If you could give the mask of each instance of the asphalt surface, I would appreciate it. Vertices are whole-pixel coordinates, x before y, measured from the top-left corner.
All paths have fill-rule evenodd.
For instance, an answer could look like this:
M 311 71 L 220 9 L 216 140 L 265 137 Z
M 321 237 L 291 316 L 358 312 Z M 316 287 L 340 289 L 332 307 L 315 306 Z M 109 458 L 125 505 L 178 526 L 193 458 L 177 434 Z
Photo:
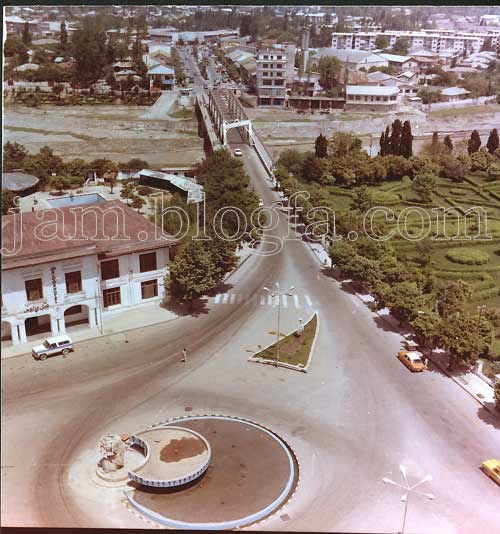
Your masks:
M 36 363 L 28 355 L 2 361 L 2 525 L 17 526 L 72 527 L 130 527 L 147 525 L 89 488 L 84 469 L 74 470 L 106 431 L 133 432 L 157 421 L 185 413 L 223 413 L 252 419 L 276 431 L 293 448 L 300 465 L 300 482 L 296 493 L 283 512 L 255 526 L 259 529 L 280 530 L 372 532 L 472 532 L 495 532 L 499 529 L 500 488 L 478 469 L 483 459 L 500 457 L 500 422 L 448 377 L 434 369 L 414 376 L 395 357 L 402 339 L 322 269 L 305 243 L 289 238 L 281 252 L 270 256 L 252 256 L 227 282 L 226 289 L 237 290 L 248 297 L 262 294 L 262 286 L 293 285 L 297 293 L 309 295 L 320 316 L 319 335 L 308 375 L 246 362 L 251 352 L 270 340 L 269 331 L 275 324 L 276 310 L 260 308 L 254 299 L 245 299 L 237 304 L 214 306 L 165 324 L 82 343 L 72 355 Z M 257 155 L 232 132 L 231 143 L 243 149 L 243 161 L 256 192 L 268 207 L 275 199 Z M 400 500 L 405 491 L 382 480 L 385 476 L 402 485 L 401 464 L 412 486 L 430 475 L 434 478 L 411 493 L 406 504 Z M 278 225 L 267 234 L 265 250 L 290 233 L 285 213 L 280 215 Z M 283 310 L 283 327 L 290 329 L 298 322 L 295 310 Z M 180 363 L 180 352 L 188 347 L 188 363 Z M 434 499 L 416 493 L 420 490 L 433 493 Z

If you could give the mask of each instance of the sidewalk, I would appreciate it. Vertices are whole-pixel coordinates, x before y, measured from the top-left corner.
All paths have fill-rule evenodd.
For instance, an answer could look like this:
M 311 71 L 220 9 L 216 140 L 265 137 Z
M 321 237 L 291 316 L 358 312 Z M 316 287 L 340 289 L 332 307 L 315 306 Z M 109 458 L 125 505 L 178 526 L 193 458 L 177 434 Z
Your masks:
M 498 414 L 494 407 L 495 403 L 494 396 L 494 388 L 473 372 L 468 372 L 458 375 L 451 374 L 447 369 L 449 357 L 445 351 L 438 349 L 433 352 L 433 356 L 429 359 L 441 372 L 449 377 L 472 396 L 488 410 L 498 416 Z M 392 316 L 387 308 L 372 312 L 391 326 L 395 331 L 400 333 L 404 338 L 404 334 L 409 332 L 403 332 L 399 325 L 399 321 Z M 325 249 L 319 243 L 308 243 L 311 249 L 319 262 L 324 266 L 331 266 L 331 261 Z M 356 293 L 353 295 L 369 306 L 374 300 L 373 296 L 364 294 Z
M 177 319 L 178 315 L 161 307 L 159 303 L 155 303 L 124 312 L 104 318 L 103 323 L 103 331 L 96 327 L 90 328 L 83 325 L 66 327 L 66 332 L 75 343 L 101 337 L 167 322 Z M 2 347 L 1 356 L 2 359 L 18 356 L 31 353 L 32 347 L 38 344 L 44 339 L 51 336 L 50 332 L 37 336 L 32 336 L 30 341 L 26 343 Z
M 70 326 L 66 328 L 66 332 L 71 338 L 74 343 L 80 342 L 146 327 L 171 321 L 177 319 L 179 316 L 173 312 L 161 307 L 159 302 L 122 312 L 103 318 L 103 332 L 97 327 L 90 328 L 84 325 L 74 326 Z M 1 352 L 1 359 L 13 357 L 31 353 L 32 347 L 39 344 L 46 338 L 51 336 L 50 332 L 36 336 L 31 336 L 29 341 L 26 343 L 2 347 Z M 255 251 L 246 244 L 244 244 L 242 249 L 235 252 L 239 260 L 237 267 L 227 275 L 226 280 L 240 268 L 251 256 Z

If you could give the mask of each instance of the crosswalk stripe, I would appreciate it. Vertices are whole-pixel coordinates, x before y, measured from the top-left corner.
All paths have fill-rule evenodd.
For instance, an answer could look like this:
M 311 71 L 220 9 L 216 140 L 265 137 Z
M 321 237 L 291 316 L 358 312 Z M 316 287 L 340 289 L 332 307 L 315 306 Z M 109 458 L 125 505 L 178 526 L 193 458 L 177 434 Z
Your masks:
M 296 295 L 293 295 L 295 308 L 299 308 L 300 306 L 299 299 L 298 295 L 294 294 Z
M 273 297 L 270 295 L 268 295 L 268 304 L 269 306 L 273 306 L 274 305 L 273 301 Z
M 305 298 L 308 305 L 309 306 L 311 307 L 312 306 L 312 302 L 309 296 L 307 295 L 305 295 Z
M 221 298 L 222 294 L 218 294 L 215 296 L 214 303 L 217 304 L 218 304 Z
M 232 293 L 230 296 L 230 300 L 229 302 L 230 304 L 234 304 L 236 299 L 236 294 Z
M 282 295 L 282 303 L 283 307 L 285 307 L 286 309 L 288 302 L 287 295 Z
M 260 298 L 260 305 L 265 305 L 266 301 L 265 303 L 266 299 L 264 295 L 263 294 Z
M 229 294 L 227 293 L 225 294 L 224 294 L 222 303 L 225 304 L 227 303 L 229 298 Z

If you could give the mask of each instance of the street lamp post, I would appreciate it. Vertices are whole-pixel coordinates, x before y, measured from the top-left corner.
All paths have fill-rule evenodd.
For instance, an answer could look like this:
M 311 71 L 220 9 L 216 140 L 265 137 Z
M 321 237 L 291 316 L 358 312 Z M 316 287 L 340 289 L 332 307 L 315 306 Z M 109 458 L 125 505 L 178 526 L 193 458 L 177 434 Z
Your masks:
M 262 288 L 269 293 L 273 299 L 276 295 L 278 299 L 278 306 L 277 329 L 276 365 L 277 368 L 279 364 L 279 352 L 280 348 L 279 344 L 280 340 L 280 326 L 281 304 L 281 297 L 285 295 L 292 296 L 292 292 L 295 290 L 294 286 L 292 286 L 286 291 L 280 292 L 280 287 L 278 282 L 276 282 L 276 291 L 272 291 L 266 287 Z

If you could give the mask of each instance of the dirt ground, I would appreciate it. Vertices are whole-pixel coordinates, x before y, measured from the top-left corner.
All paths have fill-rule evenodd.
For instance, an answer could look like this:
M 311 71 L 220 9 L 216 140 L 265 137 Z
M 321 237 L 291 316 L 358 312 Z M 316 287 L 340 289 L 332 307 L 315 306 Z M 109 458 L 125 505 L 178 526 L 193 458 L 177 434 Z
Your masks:
M 54 149 L 55 153 L 67 160 L 78 157 L 90 161 L 96 158 L 108 158 L 117 162 L 125 162 L 132 158 L 140 158 L 146 160 L 151 166 L 156 168 L 166 165 L 188 165 L 203 158 L 203 140 L 197 136 L 198 125 L 194 116 L 186 119 L 156 120 L 142 120 L 141 115 L 147 111 L 148 107 L 126 106 L 69 106 L 61 107 L 44 105 L 39 108 L 32 108 L 16 105 L 9 105 L 4 107 L 4 141 L 18 142 L 23 145 L 31 152 L 36 152 L 42 147 L 47 145 Z
M 355 113 L 336 110 L 327 115 L 321 114 L 317 110 L 313 113 L 299 114 L 293 109 L 245 108 L 247 115 L 252 119 L 254 127 L 274 158 L 281 152 L 288 148 L 294 147 L 300 150 L 312 150 L 315 138 L 321 133 L 329 137 L 337 131 L 353 132 L 362 138 L 364 148 L 370 153 L 370 143 L 373 156 L 378 152 L 380 133 L 397 118 L 411 121 L 414 137 L 414 151 L 418 152 L 431 138 L 433 132 L 438 131 L 441 138 L 450 133 L 455 143 L 469 137 L 472 130 L 478 129 L 484 144 L 491 129 L 497 127 L 500 122 L 500 110 L 498 106 L 484 106 L 484 112 L 454 115 L 450 113 L 441 115 L 437 113 L 427 114 L 421 111 L 411 110 L 405 112 L 385 114 L 379 113 Z M 275 119 L 279 113 L 279 120 Z

